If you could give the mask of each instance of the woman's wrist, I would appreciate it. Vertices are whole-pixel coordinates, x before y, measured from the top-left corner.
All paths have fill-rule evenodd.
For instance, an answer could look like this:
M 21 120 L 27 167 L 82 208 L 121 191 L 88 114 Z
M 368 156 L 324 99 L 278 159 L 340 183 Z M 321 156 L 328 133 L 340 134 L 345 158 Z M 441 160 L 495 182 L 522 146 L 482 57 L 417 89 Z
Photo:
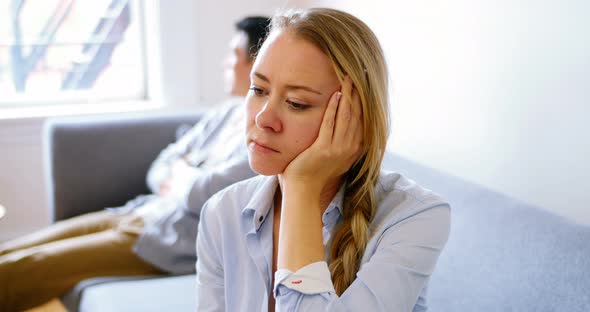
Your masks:
M 309 181 L 298 180 L 296 181 L 286 181 L 283 185 L 282 191 L 284 196 L 286 194 L 293 194 L 299 196 L 304 196 L 308 198 L 315 198 L 320 199 L 322 193 L 323 185 Z
M 324 260 L 324 255 L 322 233 L 321 208 L 319 202 L 319 196 L 315 198 L 288 193 L 283 195 L 282 202 L 279 241 L 279 254 L 277 268 L 284 268 L 295 271 L 308 264 L 319 261 Z

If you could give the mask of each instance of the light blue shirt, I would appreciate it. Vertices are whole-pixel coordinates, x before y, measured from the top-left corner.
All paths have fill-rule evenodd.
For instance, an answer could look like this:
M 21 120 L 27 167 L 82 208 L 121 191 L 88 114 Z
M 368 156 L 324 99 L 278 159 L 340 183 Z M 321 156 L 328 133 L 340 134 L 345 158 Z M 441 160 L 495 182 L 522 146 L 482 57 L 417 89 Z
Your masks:
M 336 296 L 328 267 L 332 232 L 340 221 L 343 197 L 343 188 L 336 194 L 323 215 L 323 238 L 327 261 L 312 263 L 294 272 L 279 269 L 275 274 L 275 284 L 271 286 L 273 237 L 273 199 L 278 183 L 277 176 L 259 176 L 233 185 L 216 194 L 206 203 L 201 212 L 197 244 L 197 285 L 198 311 L 267 311 L 269 295 L 274 293 L 276 301 L 275 311 L 426 311 L 426 293 L 428 281 L 435 267 L 438 257 L 447 241 L 450 229 L 450 206 L 438 196 L 397 173 L 382 172 L 376 185 L 377 211 L 370 227 L 370 238 L 355 280 L 341 296 Z

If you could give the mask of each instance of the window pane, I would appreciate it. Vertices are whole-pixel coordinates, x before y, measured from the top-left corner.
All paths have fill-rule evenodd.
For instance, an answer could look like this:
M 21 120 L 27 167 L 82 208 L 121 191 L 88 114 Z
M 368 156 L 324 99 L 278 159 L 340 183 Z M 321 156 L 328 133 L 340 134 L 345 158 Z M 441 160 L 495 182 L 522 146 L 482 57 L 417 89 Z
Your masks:
M 141 30 L 134 10 L 136 1 L 114 0 L 0 0 L 0 72 L 0 103 L 13 103 L 66 99 L 83 101 L 97 99 L 105 99 L 140 98 L 144 96 L 144 83 L 143 52 L 141 46 Z

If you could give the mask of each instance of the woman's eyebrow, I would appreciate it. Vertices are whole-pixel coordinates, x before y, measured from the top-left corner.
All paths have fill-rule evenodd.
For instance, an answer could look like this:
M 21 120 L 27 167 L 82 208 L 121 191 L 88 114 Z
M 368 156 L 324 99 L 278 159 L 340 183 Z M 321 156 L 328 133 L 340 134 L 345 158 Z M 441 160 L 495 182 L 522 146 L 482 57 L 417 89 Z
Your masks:
M 322 95 L 322 93 L 314 89 L 307 86 L 299 85 L 287 85 L 286 88 L 292 90 L 303 90 L 321 95 Z M 253 72 L 253 76 L 257 77 L 262 80 L 268 83 L 270 83 L 270 81 L 267 77 L 262 74 L 258 72 Z

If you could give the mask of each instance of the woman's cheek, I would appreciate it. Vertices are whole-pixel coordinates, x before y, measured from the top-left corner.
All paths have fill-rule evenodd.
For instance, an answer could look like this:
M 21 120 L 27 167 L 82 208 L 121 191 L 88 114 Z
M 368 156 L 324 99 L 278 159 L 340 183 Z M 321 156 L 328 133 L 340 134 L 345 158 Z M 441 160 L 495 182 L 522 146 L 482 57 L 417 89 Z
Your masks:
M 302 129 L 301 134 L 295 141 L 295 145 L 299 146 L 300 153 L 310 147 L 316 140 L 318 136 L 320 128 L 321 122 L 316 122 L 317 117 L 312 119 L 304 124 L 298 126 L 297 129 Z

